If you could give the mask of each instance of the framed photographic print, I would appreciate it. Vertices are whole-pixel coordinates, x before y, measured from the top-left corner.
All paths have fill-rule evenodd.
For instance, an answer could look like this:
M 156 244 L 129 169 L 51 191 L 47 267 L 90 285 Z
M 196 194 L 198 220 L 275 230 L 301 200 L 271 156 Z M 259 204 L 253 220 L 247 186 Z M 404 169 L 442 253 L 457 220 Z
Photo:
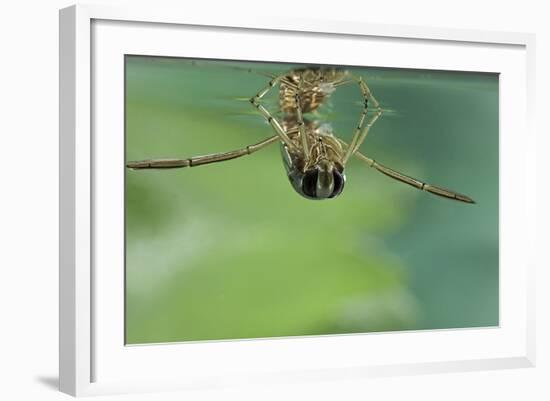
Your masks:
M 252 18 L 237 20 L 89 6 L 75 6 L 60 11 L 61 250 L 60 275 L 60 390 L 75 395 L 196 388 L 294 380 L 330 379 L 528 366 L 534 363 L 532 267 L 534 136 L 530 129 L 533 80 L 533 36 L 518 34 Z

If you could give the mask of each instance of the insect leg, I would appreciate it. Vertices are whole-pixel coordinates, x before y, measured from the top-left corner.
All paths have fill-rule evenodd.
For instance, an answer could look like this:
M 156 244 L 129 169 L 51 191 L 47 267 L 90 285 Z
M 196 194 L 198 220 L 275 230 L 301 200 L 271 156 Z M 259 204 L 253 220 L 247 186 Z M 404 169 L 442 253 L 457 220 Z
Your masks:
M 192 167 L 229 160 L 252 154 L 253 153 L 266 147 L 269 145 L 280 141 L 279 135 L 275 135 L 255 144 L 247 146 L 243 148 L 231 151 L 182 159 L 157 159 L 137 161 L 131 161 L 126 164 L 126 167 L 133 169 L 158 169 L 177 168 Z
M 379 103 L 370 90 L 370 89 L 364 80 L 360 77 L 355 76 L 350 74 L 345 79 L 332 83 L 332 86 L 336 87 L 354 83 L 358 83 L 362 95 L 364 99 L 370 101 L 375 109 L 380 109 Z
M 281 125 L 271 114 L 260 102 L 263 97 L 278 83 L 285 78 L 285 75 L 280 75 L 271 79 L 266 87 L 259 91 L 255 96 L 250 99 L 251 104 L 255 106 L 266 119 L 283 142 L 291 149 L 295 151 L 296 147 L 287 134 Z
M 356 129 L 350 145 L 347 150 L 343 160 L 344 166 L 351 156 L 356 153 L 368 134 L 371 127 L 382 114 L 381 110 L 377 110 L 368 120 L 364 127 L 364 129 L 360 124 Z M 362 115 L 361 124 L 364 120 L 364 115 L 366 115 L 366 108 L 365 108 Z
M 445 189 L 434 185 L 428 184 L 411 177 L 385 166 L 366 156 L 359 152 L 355 152 L 355 156 L 380 172 L 391 178 L 409 185 L 421 190 L 443 197 L 454 200 L 472 204 L 476 202 L 469 197 L 451 190 Z M 338 139 L 345 147 L 348 146 L 344 141 Z
M 302 111 L 301 104 L 300 91 L 302 86 L 303 80 L 300 80 L 295 96 L 296 112 L 297 122 L 301 140 L 303 149 L 305 165 L 309 162 L 310 154 L 309 145 L 304 124 Z
M 352 76 L 351 78 L 358 84 L 364 100 L 364 106 L 359 123 L 354 132 L 351 143 L 344 157 L 343 161 L 344 165 L 349 159 L 359 148 L 364 141 L 370 129 L 370 128 L 381 115 L 382 111 L 378 102 L 371 92 L 367 85 L 364 81 L 362 77 L 356 77 Z M 368 107 L 370 101 L 374 108 L 374 113 L 363 128 L 364 121 L 368 112 Z M 353 81 L 344 81 L 344 83 L 351 82 Z

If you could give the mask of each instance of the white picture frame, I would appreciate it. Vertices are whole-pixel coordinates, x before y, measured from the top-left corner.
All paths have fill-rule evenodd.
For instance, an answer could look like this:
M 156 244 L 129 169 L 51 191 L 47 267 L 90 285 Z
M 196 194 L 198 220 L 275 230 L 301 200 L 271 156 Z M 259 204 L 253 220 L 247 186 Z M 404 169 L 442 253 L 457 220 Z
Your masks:
M 244 16 L 240 19 L 188 14 L 182 11 L 78 5 L 60 11 L 60 390 L 73 395 L 85 395 L 147 391 L 205 388 L 252 383 L 298 381 L 534 366 L 535 356 L 534 325 L 534 260 L 529 256 L 535 233 L 534 174 L 535 135 L 533 130 L 534 36 L 529 34 L 428 28 Z M 500 112 L 500 259 L 501 263 L 500 300 L 500 327 L 490 328 L 355 335 L 125 347 L 121 336 L 123 321 L 122 275 L 120 210 L 124 203 L 119 187 L 124 164 L 120 164 L 123 131 L 121 123 L 121 56 L 128 53 L 247 60 L 254 51 L 253 60 L 334 63 L 365 65 L 364 54 L 354 53 L 344 46 L 330 55 L 320 50 L 318 43 L 336 39 L 358 46 L 367 43 L 378 66 L 483 71 L 501 73 Z M 277 54 L 277 42 L 308 43 L 309 53 L 300 44 Z M 202 46 L 181 46 L 181 39 L 191 38 Z M 270 49 L 254 48 L 258 34 Z M 108 131 L 114 135 L 98 139 L 93 133 Z M 223 50 L 214 44 L 225 34 Z M 364 350 L 360 352 L 341 352 L 345 350 Z

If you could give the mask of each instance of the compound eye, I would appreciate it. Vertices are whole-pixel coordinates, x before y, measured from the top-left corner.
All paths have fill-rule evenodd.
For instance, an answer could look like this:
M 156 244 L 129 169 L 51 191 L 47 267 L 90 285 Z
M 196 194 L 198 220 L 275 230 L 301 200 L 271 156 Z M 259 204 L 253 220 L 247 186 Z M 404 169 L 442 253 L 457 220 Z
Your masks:
M 345 182 L 345 178 L 344 175 L 337 170 L 333 170 L 334 182 L 334 189 L 330 197 L 331 198 L 338 196 L 343 190 Z
M 312 198 L 316 198 L 316 189 L 318 177 L 318 173 L 317 169 L 311 169 L 306 172 L 303 178 L 302 183 L 302 190 L 304 194 Z

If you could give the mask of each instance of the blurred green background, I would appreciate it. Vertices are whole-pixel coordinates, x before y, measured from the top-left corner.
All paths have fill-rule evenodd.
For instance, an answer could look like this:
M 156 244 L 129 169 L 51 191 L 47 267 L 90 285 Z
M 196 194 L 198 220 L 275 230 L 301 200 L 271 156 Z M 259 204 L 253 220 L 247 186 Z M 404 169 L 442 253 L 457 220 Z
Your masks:
M 474 206 L 436 197 L 386 177 L 353 158 L 347 166 L 347 185 L 342 195 L 334 200 L 312 201 L 300 197 L 288 184 L 277 144 L 240 159 L 190 169 L 126 171 L 126 340 L 128 344 L 405 330 L 498 326 L 498 74 L 371 68 L 349 68 L 364 77 L 386 112 L 375 124 L 361 150 L 383 164 L 427 182 L 456 190 L 477 200 Z M 296 65 L 208 61 L 126 55 L 126 160 L 201 155 L 240 148 L 273 135 L 272 129 L 247 100 L 269 81 L 258 72 L 282 73 Z M 338 136 L 349 141 L 361 111 L 361 95 L 356 85 L 340 87 L 318 113 L 306 117 L 329 122 Z M 268 110 L 277 111 L 276 92 L 265 97 Z

